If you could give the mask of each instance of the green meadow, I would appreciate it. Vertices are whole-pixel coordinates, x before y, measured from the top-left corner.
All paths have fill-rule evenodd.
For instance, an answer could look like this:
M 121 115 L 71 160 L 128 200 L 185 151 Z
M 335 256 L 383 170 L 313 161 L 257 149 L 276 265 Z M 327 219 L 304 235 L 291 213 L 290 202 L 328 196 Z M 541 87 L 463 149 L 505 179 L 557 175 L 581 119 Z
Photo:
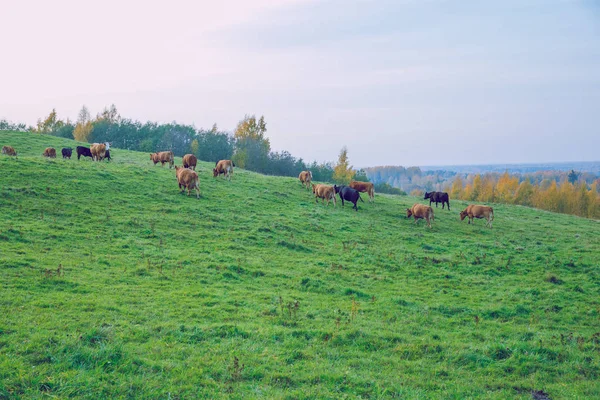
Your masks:
M 466 399 L 600 399 L 600 222 L 518 206 L 494 204 L 494 229 L 485 228 L 483 219 L 469 225 L 457 216 L 467 203 L 451 200 L 451 211 L 436 208 L 433 230 L 406 218 L 406 208 L 424 199 L 377 194 L 373 205 L 364 193 L 357 213 L 350 206 L 324 207 L 297 179 L 267 176 L 236 169 L 232 181 L 212 177 L 212 163 L 199 162 L 201 198 L 179 194 L 174 169 L 151 165 L 148 154 L 114 149 L 111 163 L 60 159 L 60 148 L 79 143 L 55 137 L 0 131 L 0 145 L 14 145 L 19 157 L 0 156 L 0 399 L 71 398 L 130 398 L 175 399 L 208 398 L 321 399 Z M 47 145 L 57 148 L 58 159 L 45 159 L 41 155 Z

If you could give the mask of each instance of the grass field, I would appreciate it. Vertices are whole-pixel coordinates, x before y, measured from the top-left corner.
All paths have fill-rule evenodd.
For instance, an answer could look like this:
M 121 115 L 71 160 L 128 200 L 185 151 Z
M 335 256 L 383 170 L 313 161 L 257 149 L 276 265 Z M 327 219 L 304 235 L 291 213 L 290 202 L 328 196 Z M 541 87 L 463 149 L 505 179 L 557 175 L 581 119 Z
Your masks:
M 306 399 L 377 398 L 600 399 L 600 222 L 521 207 L 495 204 L 494 229 L 485 228 L 482 219 L 469 226 L 457 216 L 467 203 L 451 200 L 452 211 L 437 209 L 432 230 L 405 218 L 405 208 L 423 199 L 377 195 L 375 204 L 359 203 L 359 210 L 319 205 L 297 179 L 265 176 L 237 169 L 231 182 L 212 178 L 211 163 L 199 163 L 201 199 L 179 195 L 174 170 L 152 165 L 147 154 L 114 149 L 112 163 L 94 163 L 89 160 L 48 160 L 40 156 L 46 146 L 77 146 L 73 141 L 26 133 L 0 132 L 0 145 L 14 145 L 20 157 L 0 157 L 0 398 L 231 398 Z

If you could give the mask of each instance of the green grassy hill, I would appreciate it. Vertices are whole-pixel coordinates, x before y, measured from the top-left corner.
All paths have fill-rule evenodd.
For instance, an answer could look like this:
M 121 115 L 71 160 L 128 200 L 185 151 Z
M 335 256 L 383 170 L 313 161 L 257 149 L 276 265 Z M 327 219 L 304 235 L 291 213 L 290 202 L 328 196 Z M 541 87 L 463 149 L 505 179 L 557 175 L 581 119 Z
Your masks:
M 232 182 L 212 178 L 211 163 L 199 163 L 201 199 L 179 194 L 174 171 L 152 165 L 147 154 L 114 149 L 112 163 L 41 158 L 44 147 L 77 146 L 73 141 L 27 133 L 0 132 L 0 145 L 14 145 L 20 157 L 0 156 L 0 398 L 287 398 L 445 398 L 528 399 L 545 394 L 551 398 L 600 398 L 600 224 L 596 221 L 515 206 L 495 204 L 494 230 L 486 229 L 481 219 L 471 226 L 457 216 L 467 203 L 451 200 L 452 211 L 436 209 L 433 230 L 405 218 L 405 208 L 423 199 L 377 195 L 375 204 L 359 203 L 359 209 L 324 207 L 296 179 L 265 176 L 236 169 Z

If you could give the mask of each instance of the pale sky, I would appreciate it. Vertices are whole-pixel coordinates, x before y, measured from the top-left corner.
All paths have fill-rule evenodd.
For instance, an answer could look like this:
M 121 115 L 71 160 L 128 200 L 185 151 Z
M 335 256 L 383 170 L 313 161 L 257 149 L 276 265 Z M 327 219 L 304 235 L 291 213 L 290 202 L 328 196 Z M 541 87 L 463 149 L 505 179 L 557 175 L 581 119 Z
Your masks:
M 356 167 L 383 165 L 431 165 L 598 160 L 600 152 L 600 4 L 597 0 L 395 0 L 373 1 L 339 0 L 297 0 L 141 1 L 22 0 L 0 2 L 0 118 L 31 124 L 55 107 L 60 117 L 74 119 L 84 103 L 94 115 L 114 102 L 122 116 L 143 121 L 176 122 L 209 128 L 216 122 L 221 130 L 232 131 L 244 114 L 264 115 L 273 150 L 285 150 L 308 161 L 335 161 L 342 146 L 347 145 L 351 163 Z

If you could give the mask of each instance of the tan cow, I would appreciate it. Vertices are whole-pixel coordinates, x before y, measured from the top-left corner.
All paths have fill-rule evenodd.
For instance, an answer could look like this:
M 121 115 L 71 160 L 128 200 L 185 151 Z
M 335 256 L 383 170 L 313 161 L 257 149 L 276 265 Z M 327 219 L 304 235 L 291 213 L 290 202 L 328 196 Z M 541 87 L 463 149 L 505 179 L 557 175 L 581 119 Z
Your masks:
M 363 192 L 368 193 L 369 199 L 370 202 L 374 201 L 374 184 L 370 182 L 351 181 L 349 185 L 348 186 L 360 192 Z
M 187 154 L 183 156 L 183 167 L 191 169 L 195 171 L 195 169 L 197 165 L 197 157 L 192 154 Z
M 494 218 L 493 208 L 488 206 L 476 205 L 469 205 L 466 209 L 460 212 L 461 221 L 468 216 L 469 220 L 469 224 L 476 218 L 480 219 L 484 217 L 487 221 L 485 225 L 492 229 L 492 222 Z
M 45 149 L 43 154 L 41 154 L 45 157 L 54 158 L 56 158 L 56 151 L 54 148 L 50 147 L 49 147 Z
M 315 193 L 315 202 L 318 203 L 318 198 L 321 198 L 324 204 L 327 199 L 327 205 L 329 205 L 330 200 L 333 200 L 334 208 L 336 207 L 336 201 L 335 190 L 334 186 L 325 185 L 321 184 L 312 184 L 313 195 Z
M 172 168 L 174 164 L 174 155 L 172 151 L 165 151 L 161 152 L 158 152 L 150 154 L 150 158 L 153 162 L 155 166 L 158 162 L 160 162 L 162 167 L 165 163 L 169 163 L 169 168 Z
M 11 156 L 17 156 L 17 154 L 15 150 L 12 146 L 8 146 L 6 145 L 2 147 L 2 154 L 5 154 Z
M 101 161 L 106 155 L 106 151 L 110 148 L 107 143 L 92 143 L 90 146 L 90 151 L 92 155 L 92 159 L 95 161 Z
M 414 217 L 415 224 L 417 224 L 418 219 L 425 219 L 429 228 L 432 228 L 431 223 L 434 219 L 434 215 L 432 207 L 426 205 L 420 204 L 414 204 L 411 209 L 407 209 L 407 218 Z
M 233 175 L 233 167 L 235 167 L 235 164 L 230 160 L 221 160 L 216 163 L 214 170 L 213 168 L 213 175 L 215 178 L 221 174 L 224 174 L 224 177 L 230 180 L 231 180 L 231 175 Z
M 299 175 L 299 179 L 303 187 L 305 186 L 307 189 L 311 189 L 312 175 L 311 171 L 302 171 Z
M 179 188 L 182 189 L 181 193 L 184 193 L 186 188 L 189 196 L 192 189 L 195 189 L 197 194 L 198 200 L 200 196 L 199 179 L 198 174 L 194 171 L 190 169 L 182 167 L 175 166 L 177 181 L 178 179 Z

